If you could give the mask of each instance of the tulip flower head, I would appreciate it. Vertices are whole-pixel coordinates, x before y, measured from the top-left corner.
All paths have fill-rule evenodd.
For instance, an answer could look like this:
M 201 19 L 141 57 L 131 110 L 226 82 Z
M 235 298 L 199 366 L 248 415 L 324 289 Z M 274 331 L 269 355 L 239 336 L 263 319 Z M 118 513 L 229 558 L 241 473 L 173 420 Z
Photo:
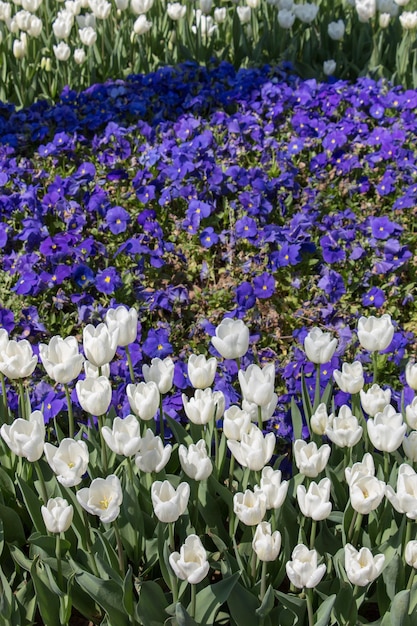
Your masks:
M 336 370 L 333 373 L 334 380 L 343 392 L 353 394 L 360 392 L 364 385 L 363 367 L 361 362 L 357 361 L 351 364 L 347 363 L 343 363 L 342 367 L 342 371 Z
M 368 548 L 363 547 L 358 551 L 350 544 L 346 544 L 344 549 L 345 557 L 345 568 L 348 579 L 354 585 L 363 587 L 374 581 L 381 574 L 385 561 L 385 556 L 381 554 L 374 556 Z
M 78 485 L 81 481 L 83 476 L 87 470 L 89 459 L 89 455 L 87 445 L 85 441 L 68 438 L 63 438 L 58 447 L 46 442 L 44 445 L 44 451 L 48 464 L 56 475 L 59 483 L 66 487 L 72 487 Z
M 211 340 L 214 347 L 224 359 L 235 359 L 240 358 L 246 354 L 249 346 L 249 329 L 241 319 L 235 320 L 230 318 L 226 318 L 216 327 L 215 335 Z
M 78 380 L 76 384 L 76 391 L 79 402 L 83 410 L 93 415 L 98 416 L 104 415 L 108 409 L 111 401 L 112 393 L 111 385 L 109 379 L 105 376 L 100 376 L 97 378 L 88 377 L 83 380 Z
M 151 491 L 151 498 L 155 514 L 160 521 L 166 523 L 176 522 L 180 516 L 184 514 L 187 508 L 190 494 L 190 488 L 189 484 L 184 482 L 179 484 L 176 490 L 168 480 L 162 481 L 156 481 L 152 484 Z
M 309 517 L 316 521 L 320 521 L 325 519 L 330 515 L 332 507 L 330 500 L 330 492 L 331 482 L 329 478 L 324 478 L 318 483 L 312 481 L 307 491 L 304 485 L 298 485 L 297 490 L 297 500 L 301 511 L 304 516 Z
M 214 419 L 220 419 L 222 416 L 224 411 L 225 401 L 224 394 L 220 391 L 213 392 L 209 387 L 205 389 L 196 389 L 194 396 L 188 399 L 186 395 L 182 393 L 182 398 L 185 412 L 189 420 L 195 424 L 204 425 Z
M 124 418 L 115 417 L 112 425 L 112 429 L 104 425 L 101 430 L 104 440 L 110 449 L 117 454 L 129 457 L 137 453 L 141 445 L 141 439 L 138 419 L 133 415 L 131 414 Z
M 324 469 L 327 464 L 331 450 L 329 445 L 325 444 L 318 448 L 315 442 L 308 442 L 300 439 L 295 441 L 293 446 L 295 462 L 299 470 L 299 472 L 309 477 L 314 478 L 318 476 Z
M 274 363 L 269 363 L 262 368 L 255 364 L 251 364 L 245 371 L 239 370 L 238 375 L 243 397 L 247 401 L 259 406 L 266 406 L 271 402 L 274 393 L 275 375 L 275 367 Z
M 394 333 L 394 327 L 389 314 L 385 314 L 378 318 L 371 315 L 369 318 L 361 317 L 358 322 L 358 328 L 357 333 L 360 344 L 367 351 L 372 352 L 385 350 L 391 343 Z
M 48 532 L 57 533 L 65 532 L 71 525 L 73 518 L 73 506 L 68 504 L 67 500 L 60 497 L 48 499 L 47 504 L 41 507 L 41 514 Z
M 266 495 L 266 506 L 267 510 L 274 509 L 279 509 L 282 505 L 286 497 L 288 491 L 289 483 L 288 481 L 282 481 L 282 474 L 280 470 L 274 470 L 271 466 L 267 465 L 262 470 L 260 485 L 256 485 L 254 489 L 255 491 L 260 490 Z
M 87 359 L 96 367 L 100 367 L 112 361 L 116 351 L 118 343 L 119 331 L 118 327 L 114 327 L 111 331 L 106 324 L 100 323 L 95 328 L 92 324 L 88 324 L 83 331 L 83 341 L 84 353 Z
M 109 309 L 106 314 L 105 318 L 105 322 L 109 330 L 111 337 L 118 330 L 118 336 L 117 345 L 124 347 L 136 341 L 138 328 L 138 314 L 135 308 L 131 308 L 128 310 L 125 306 L 120 306 L 115 309 Z
M 337 339 L 331 337 L 330 333 L 325 333 L 319 327 L 314 327 L 307 335 L 304 341 L 304 348 L 307 357 L 312 363 L 319 364 L 326 363 L 330 361 L 337 347 Z
M 160 394 L 165 394 L 169 392 L 173 385 L 173 378 L 175 365 L 170 356 L 163 359 L 156 357 L 151 360 L 151 365 L 144 364 L 142 367 L 142 372 L 146 383 L 152 381 L 156 383 Z
M 39 354 L 43 365 L 49 377 L 56 382 L 63 384 L 67 384 L 78 377 L 83 366 L 84 358 L 79 352 L 78 343 L 76 337 L 68 337 L 64 339 L 58 335 L 51 338 L 49 345 L 39 343 Z
M 217 360 L 214 356 L 208 359 L 203 355 L 193 354 L 189 356 L 188 363 L 188 376 L 191 383 L 194 388 L 203 389 L 210 387 L 213 384 L 217 366 Z
M 256 529 L 252 543 L 252 548 L 261 562 L 273 561 L 278 557 L 281 547 L 281 535 L 279 531 L 272 532 L 271 524 L 268 522 L 261 522 Z
M 382 412 L 377 413 L 374 418 L 368 419 L 367 424 L 368 435 L 373 445 L 379 450 L 385 452 L 393 452 L 399 448 L 403 440 L 407 427 L 403 420 L 402 414 L 396 412 L 392 405 L 387 405 Z
M 254 526 L 260 523 L 264 518 L 266 511 L 266 495 L 261 491 L 252 491 L 248 489 L 243 493 L 241 492 L 236 493 L 233 498 L 234 510 L 236 515 L 245 525 Z
M 342 405 L 337 416 L 331 414 L 325 432 L 326 436 L 339 447 L 352 447 L 358 443 L 362 437 L 363 430 L 362 426 L 359 425 L 357 417 L 353 415 L 349 405 Z
M 178 451 L 179 458 L 181 466 L 185 474 L 194 480 L 198 481 L 207 479 L 212 472 L 213 468 L 212 461 L 208 455 L 206 443 L 202 438 L 195 444 L 191 444 L 188 448 L 184 445 L 180 444 Z
M 172 448 L 171 443 L 164 446 L 161 437 L 153 433 L 151 429 L 147 429 L 145 436 L 141 438 L 139 449 L 136 454 L 135 459 L 135 463 L 139 470 L 147 473 L 160 472 L 168 462 L 171 456 Z
M 3 439 L 11 450 L 18 456 L 26 458 L 29 462 L 34 462 L 39 460 L 43 454 L 45 435 L 45 430 L 44 417 L 41 411 L 38 410 L 31 413 L 28 420 L 20 418 L 15 419 L 11 425 L 3 424 L 0 430 L 0 434 Z
M 6 342 L 2 342 L 0 353 L 0 372 L 5 376 L 13 380 L 24 378 L 30 376 L 33 372 L 38 362 L 38 357 L 33 354 L 32 345 L 25 339 L 20 341 L 10 340 Z
M 252 470 L 257 471 L 261 470 L 270 460 L 274 452 L 276 440 L 274 433 L 268 433 L 265 437 L 261 430 L 253 423 L 247 433 L 242 433 L 241 441 L 228 440 L 227 445 L 235 458 L 243 467 L 248 467 Z
M 386 406 L 390 404 L 391 398 L 391 390 L 389 389 L 383 390 L 378 384 L 374 383 L 366 392 L 362 389 L 360 391 L 361 404 L 363 409 L 370 417 L 374 417 L 379 412 L 383 411 Z
M 309 550 L 304 544 L 298 544 L 294 549 L 292 553 L 292 560 L 286 563 L 286 572 L 289 579 L 292 584 L 299 589 L 308 588 L 313 588 L 317 586 L 323 577 L 326 571 L 326 564 L 317 565 L 318 559 L 318 554 L 316 550 Z
M 203 580 L 208 573 L 210 567 L 207 558 L 207 553 L 203 546 L 199 537 L 194 534 L 190 534 L 186 539 L 179 552 L 173 552 L 169 557 L 169 562 L 176 576 L 181 580 L 185 580 L 190 584 L 197 584 Z
M 132 412 L 143 420 L 148 421 L 154 418 L 159 406 L 160 400 L 160 393 L 157 384 L 152 380 L 146 383 L 144 381 L 137 384 L 128 384 L 126 390 Z
M 123 495 L 120 480 L 116 475 L 110 475 L 105 478 L 97 478 L 92 481 L 90 487 L 81 489 L 76 494 L 77 499 L 81 506 L 89 513 L 98 516 L 103 523 L 109 523 L 113 521 L 118 517 L 123 498 Z

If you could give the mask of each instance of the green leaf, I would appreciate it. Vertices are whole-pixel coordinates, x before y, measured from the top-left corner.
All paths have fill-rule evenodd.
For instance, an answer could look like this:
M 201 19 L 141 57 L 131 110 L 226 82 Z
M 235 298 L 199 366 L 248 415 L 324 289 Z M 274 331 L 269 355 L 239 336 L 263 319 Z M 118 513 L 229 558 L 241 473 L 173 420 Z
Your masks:
M 182 605 L 178 602 L 175 607 L 175 615 L 178 625 L 179 626 L 198 626 L 197 622 L 191 617 Z
M 155 581 L 146 581 L 142 583 L 139 594 L 139 601 L 136 608 L 136 616 L 144 626 L 159 626 L 164 623 L 167 618 L 167 614 L 165 609 L 168 605 L 167 599 L 160 586 Z
M 357 620 L 357 608 L 356 604 L 353 600 L 353 590 L 350 584 L 340 581 L 340 589 L 336 596 L 333 608 L 334 621 L 338 624 L 356 624 Z
M 302 431 L 303 423 L 301 413 L 295 401 L 294 396 L 291 399 L 291 417 L 293 429 L 294 439 L 302 439 Z
M 76 575 L 76 580 L 81 587 L 85 591 L 106 611 L 110 623 L 119 626 L 129 626 L 129 618 L 123 608 L 123 591 L 119 584 L 112 580 L 104 580 L 84 571 L 71 559 Z
M 197 593 L 196 598 L 196 610 L 195 619 L 200 624 L 212 624 L 216 614 L 221 606 L 223 604 L 227 601 L 240 576 L 240 572 L 236 572 L 235 574 L 216 583 L 206 587 Z
M 14 484 L 11 478 L 4 469 L 0 466 L 0 491 L 4 496 L 8 495 L 7 496 L 13 499 L 17 496 L 16 495 Z M 1 401 L 0 404 L 1 407 Z
M 256 610 L 256 614 L 260 616 L 260 617 L 264 617 L 268 615 L 272 610 L 274 606 L 275 598 L 273 587 L 270 584 L 262 601 L 261 606 Z
M 256 615 L 256 612 L 259 607 L 259 600 L 252 592 L 244 587 L 238 582 L 233 588 L 228 599 L 227 603 L 232 617 L 237 626 L 246 626 L 248 623 L 248 616 L 252 616 Z
M 34 525 L 35 529 L 43 535 L 46 535 L 46 528 L 42 517 L 41 510 L 42 503 L 40 501 L 38 496 L 20 476 L 16 478 L 16 479 L 26 507 Z
M 304 624 L 306 609 L 306 600 L 297 596 L 283 593 L 279 591 L 275 591 L 276 596 L 280 602 L 282 604 L 296 615 L 298 619 L 300 624 Z
M 0 518 L 3 522 L 4 534 L 4 540 L 8 543 L 12 543 L 20 546 L 26 544 L 26 538 L 22 522 L 19 516 L 15 510 L 0 503 Z
M 132 570 L 130 566 L 129 567 L 125 577 L 123 581 L 123 605 L 128 615 L 134 617 L 134 599 L 132 579 Z
M 36 559 L 33 563 L 31 569 L 31 576 L 34 584 L 39 611 L 44 623 L 48 626 L 61 626 L 59 616 L 60 605 L 59 598 L 50 588 L 48 576 L 45 565 L 41 563 Z
M 316 614 L 314 622 L 315 626 L 328 626 L 330 617 L 336 598 L 336 594 L 333 594 L 326 599 L 320 606 Z

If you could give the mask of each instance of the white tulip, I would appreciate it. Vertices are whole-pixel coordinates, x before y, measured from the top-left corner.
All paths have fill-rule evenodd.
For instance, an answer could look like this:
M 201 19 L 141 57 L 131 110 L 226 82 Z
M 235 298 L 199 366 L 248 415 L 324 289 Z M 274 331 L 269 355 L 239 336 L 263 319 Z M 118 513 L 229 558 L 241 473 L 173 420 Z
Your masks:
M 409 435 L 404 437 L 402 444 L 403 445 L 403 449 L 407 457 L 413 462 L 417 462 L 417 431 L 413 430 Z
M 417 365 L 414 360 L 409 360 L 407 363 L 405 371 L 406 381 L 409 387 L 410 387 L 414 390 L 417 390 Z
M 215 335 L 211 340 L 214 347 L 224 359 L 237 359 L 243 357 L 248 350 L 249 344 L 249 329 L 241 319 L 234 320 L 230 318 L 226 318 L 216 327 Z
M 321 436 L 324 435 L 329 422 L 329 418 L 326 405 L 325 403 L 320 403 L 315 411 L 312 415 L 310 419 L 310 426 L 312 431 L 316 434 Z
M 131 8 L 132 12 L 138 15 L 146 13 L 152 8 L 154 1 L 155 0 L 131 0 Z
M 111 450 L 117 454 L 129 457 L 137 453 L 140 449 L 141 443 L 139 424 L 137 417 L 131 414 L 124 418 L 115 417 L 112 425 L 112 429 L 106 426 L 102 427 L 101 432 L 106 443 Z
M 296 493 L 299 507 L 303 515 L 311 518 L 316 521 L 320 521 L 325 519 L 330 515 L 332 507 L 330 500 L 330 492 L 331 482 L 329 478 L 324 478 L 318 483 L 311 481 L 307 491 L 304 485 L 298 485 Z
M 255 364 L 251 364 L 245 371 L 239 369 L 238 376 L 241 389 L 244 399 L 259 406 L 265 406 L 269 404 L 273 398 L 275 379 L 275 367 L 274 363 L 268 363 L 262 368 Z
M 34 462 L 39 460 L 43 453 L 45 434 L 45 427 L 43 415 L 41 411 L 33 411 L 30 415 L 28 420 L 20 418 L 15 419 L 11 425 L 3 424 L 0 429 L 0 435 L 9 447 L 17 456 L 26 458 L 29 462 Z
M 135 463 L 139 470 L 148 473 L 158 473 L 165 467 L 171 457 L 172 449 L 172 445 L 168 444 L 164 446 L 161 438 L 153 433 L 151 429 L 147 429 L 145 435 L 141 440 L 139 449 L 135 457 Z
M 43 24 L 41 19 L 36 16 L 32 15 L 30 20 L 30 24 L 28 30 L 28 35 L 35 38 L 39 37 L 41 33 L 43 28 Z
M 83 48 L 78 48 L 76 49 L 75 49 L 73 54 L 74 60 L 76 64 L 81 65 L 85 62 L 86 58 L 86 54 Z
M 105 478 L 97 478 L 92 481 L 90 487 L 81 489 L 75 494 L 79 503 L 88 513 L 98 516 L 103 523 L 109 523 L 113 521 L 118 517 L 123 499 L 123 495 L 120 480 L 116 475 L 110 475 Z
M 273 561 L 278 557 L 281 547 L 281 535 L 279 531 L 272 532 L 271 524 L 267 522 L 262 522 L 257 526 L 252 543 L 252 548 L 261 562 Z
M 262 422 L 268 421 L 273 415 L 277 406 L 278 402 L 278 397 L 276 393 L 273 393 L 270 402 L 265 405 L 261 406 L 249 401 L 244 398 L 242 400 L 242 409 L 249 414 L 252 422 L 258 422 L 259 416 L 259 409 L 261 409 L 261 416 Z
M 209 387 L 213 384 L 217 366 L 217 359 L 213 357 L 206 359 L 205 355 L 201 355 L 191 354 L 188 359 L 188 376 L 191 383 L 194 388 L 205 389 Z
M 66 384 L 78 377 L 83 366 L 84 358 L 79 352 L 78 340 L 74 337 L 68 337 L 64 339 L 59 336 L 53 336 L 48 345 L 43 343 L 39 343 L 39 355 L 43 365 L 49 377 L 56 382 Z
M 194 480 L 199 481 L 207 479 L 210 474 L 212 473 L 213 467 L 211 459 L 208 455 L 207 447 L 204 440 L 200 439 L 196 444 L 191 444 L 188 448 L 184 445 L 180 444 L 178 451 L 181 466 L 185 474 Z
M 372 582 L 378 577 L 382 570 L 385 562 L 385 555 L 379 554 L 374 557 L 368 548 L 363 547 L 358 551 L 350 544 L 346 544 L 344 548 L 345 558 L 345 568 L 348 579 L 354 585 L 362 587 L 367 585 Z
M 173 385 L 173 380 L 175 365 L 171 357 L 167 357 L 163 359 L 156 357 L 151 360 L 151 365 L 144 364 L 142 367 L 142 373 L 146 383 L 151 381 L 155 382 L 161 395 L 169 392 Z
M 56 39 L 62 39 L 66 40 L 70 35 L 74 22 L 74 16 L 68 11 L 60 11 L 52 24 L 52 28 Z
M 66 62 L 69 58 L 71 53 L 71 50 L 68 44 L 67 44 L 63 41 L 62 41 L 57 45 L 53 45 L 53 49 L 54 53 L 55 56 L 58 61 Z
M 167 12 L 169 17 L 174 21 L 178 21 L 184 18 L 186 14 L 186 6 L 183 5 L 179 2 L 176 2 L 172 3 L 168 3 L 167 8 Z
M 200 10 L 205 14 L 209 14 L 211 11 L 213 4 L 213 0 L 199 0 L 199 2 Z
M 100 376 L 104 376 L 108 379 L 110 376 L 110 365 L 108 362 L 99 368 L 94 365 L 87 360 L 84 360 L 84 370 L 86 378 L 97 378 Z
M 303 4 L 296 4 L 293 6 L 293 10 L 297 18 L 304 23 L 310 24 L 316 18 L 319 8 L 317 5 L 309 3 L 305 3 Z
M 376 15 L 376 0 L 356 0 L 355 7 L 356 5 L 356 10 L 358 15 L 359 21 L 365 23 L 367 22 Z
M 195 424 L 204 425 L 214 419 L 219 419 L 223 416 L 225 401 L 224 394 L 219 391 L 214 392 L 209 388 L 203 390 L 199 389 L 195 391 L 194 396 L 188 399 L 186 395 L 182 393 L 182 398 L 185 412 L 189 420 Z
M 399 512 L 406 515 L 409 519 L 417 520 L 417 475 L 413 468 L 404 462 L 398 469 L 396 492 L 394 492 L 393 488 L 389 485 L 386 486 L 386 495 L 394 508 Z
M 68 438 L 63 438 L 57 447 L 47 442 L 44 445 L 44 450 L 47 462 L 57 477 L 58 482 L 66 487 L 72 487 L 79 484 L 87 470 L 89 461 L 89 452 L 85 441 Z
M 294 549 L 292 553 L 292 560 L 286 563 L 286 572 L 289 579 L 292 584 L 299 589 L 308 588 L 313 588 L 317 586 L 323 577 L 326 571 L 326 564 L 317 565 L 319 555 L 316 550 L 309 550 L 304 544 L 298 544 Z
M 112 7 L 111 3 L 104 0 L 88 0 L 88 4 L 91 10 L 97 19 L 105 20 L 109 17 Z
M 185 580 L 190 584 L 197 584 L 203 580 L 208 573 L 210 567 L 207 558 L 207 554 L 198 536 L 193 533 L 186 538 L 185 542 L 181 547 L 179 552 L 173 552 L 169 557 L 169 563 L 175 574 L 180 580 Z
M 87 27 L 85 28 L 79 29 L 78 33 L 81 41 L 84 45 L 88 47 L 93 46 L 97 39 L 97 32 L 91 27 Z
M 32 13 L 35 13 L 41 5 L 43 1 L 44 0 L 22 0 L 21 4 L 23 9 Z
M 226 438 L 238 441 L 241 440 L 243 433 L 247 433 L 249 431 L 251 424 L 251 417 L 249 413 L 235 405 L 231 405 L 224 413 L 223 424 L 223 431 Z
M 361 405 L 364 410 L 370 417 L 374 417 L 377 413 L 383 411 L 384 407 L 390 404 L 391 398 L 391 389 L 382 390 L 380 386 L 375 383 L 366 392 L 362 389 L 360 392 Z
M 240 441 L 228 440 L 227 445 L 233 455 L 241 465 L 255 471 L 261 470 L 270 460 L 273 455 L 276 441 L 274 433 L 269 433 L 264 436 L 262 431 L 253 423 L 248 432 L 242 434 Z
M 347 363 L 343 363 L 342 367 L 342 371 L 336 370 L 333 373 L 334 380 L 343 392 L 352 394 L 359 393 L 364 385 L 363 367 L 361 362 L 356 361 L 351 364 Z
M 407 564 L 415 569 L 417 569 L 417 541 L 415 540 L 411 540 L 407 544 L 406 543 L 404 557 L 405 555 L 405 560 Z
M 240 23 L 243 24 L 249 24 L 251 20 L 251 8 L 248 6 L 237 6 L 236 8 Z
M 417 396 L 415 396 L 412 401 L 411 404 L 407 405 L 405 409 L 406 413 L 406 420 L 408 424 L 413 430 L 417 430 Z
M 346 481 L 348 485 L 352 485 L 358 479 L 363 476 L 375 476 L 375 467 L 373 458 L 370 453 L 366 453 L 363 458 L 361 462 L 357 462 L 351 467 L 345 468 L 345 475 Z
M 394 327 L 389 314 L 385 314 L 378 318 L 371 315 L 369 318 L 361 317 L 358 322 L 358 328 L 357 333 L 360 344 L 366 350 L 370 352 L 385 350 L 391 343 L 394 333 Z
M 73 518 L 73 506 L 68 504 L 67 500 L 60 497 L 50 498 L 45 505 L 41 506 L 41 513 L 46 527 L 49 532 L 56 533 L 65 532 L 71 525 Z
M 160 400 L 160 395 L 158 387 L 156 383 L 152 381 L 146 383 L 142 382 L 135 384 L 128 384 L 126 390 L 132 412 L 143 420 L 148 421 L 154 418 L 159 406 Z
M 337 20 L 339 21 L 329 22 L 327 31 L 329 36 L 332 40 L 339 41 L 343 39 L 345 32 L 345 25 L 342 19 Z
M 352 508 L 359 513 L 363 515 L 366 515 L 377 508 L 380 504 L 385 494 L 386 486 L 384 482 L 379 480 L 374 476 L 362 476 L 356 477 L 349 487 L 349 491 Z
M 324 333 L 319 327 L 314 327 L 307 335 L 304 341 L 304 348 L 307 358 L 312 362 L 316 364 L 323 364 L 329 362 L 333 356 L 337 346 L 337 338 L 332 339 L 330 333 Z
M 266 497 L 266 506 L 267 510 L 274 509 L 279 509 L 282 505 L 286 497 L 288 491 L 289 483 L 288 481 L 282 481 L 282 474 L 280 470 L 275 470 L 270 466 L 265 466 L 262 471 L 260 485 L 261 486 L 255 485 L 254 491 L 262 491 Z
M 382 412 L 377 413 L 374 418 L 369 418 L 367 422 L 367 428 L 369 437 L 373 445 L 379 450 L 385 452 L 392 452 L 398 449 L 403 440 L 407 427 L 403 420 L 402 413 L 397 413 L 392 405 L 387 405 Z
M 92 324 L 88 324 L 83 331 L 83 342 L 84 352 L 87 360 L 97 367 L 100 367 L 111 362 L 115 355 L 118 344 L 119 329 L 110 330 L 106 324 L 100 323 L 95 328 Z
M 293 448 L 296 466 L 298 467 L 300 473 L 312 478 L 317 477 L 324 469 L 327 464 L 331 450 L 329 445 L 325 444 L 318 448 L 315 442 L 308 442 L 299 439 L 294 442 Z
M 38 362 L 38 358 L 35 354 L 34 356 L 31 344 L 26 340 L 16 341 L 10 339 L 0 352 L 0 372 L 10 379 L 14 380 L 30 376 L 33 372 Z
M 115 309 L 109 309 L 106 313 L 105 318 L 105 322 L 111 334 L 118 328 L 118 345 L 124 347 L 136 341 L 137 337 L 138 323 L 138 314 L 136 309 L 132 307 L 128 310 L 125 306 L 120 306 Z
M 180 516 L 184 514 L 187 508 L 190 494 L 190 487 L 188 483 L 183 482 L 179 484 L 176 490 L 169 481 L 164 481 L 156 481 L 152 484 L 151 491 L 151 498 L 155 514 L 160 521 L 166 523 L 171 523 L 177 521 Z
M 324 75 L 329 76 L 333 76 L 336 70 L 337 65 L 335 60 L 334 59 L 330 59 L 323 62 L 323 71 Z
M 390 13 L 381 13 L 380 12 L 378 22 L 379 20 L 379 27 L 383 29 L 387 28 L 389 25 L 391 18 L 391 17 Z
M 332 442 L 341 447 L 352 447 L 358 443 L 362 437 L 363 430 L 362 426 L 359 425 L 357 417 L 354 416 L 349 406 L 345 405 L 340 407 L 338 416 L 331 415 L 329 418 L 328 424 L 325 430 L 325 434 Z
M 416 28 L 417 28 L 417 11 L 413 11 L 411 12 L 407 11 L 403 11 L 399 18 L 401 25 L 402 26 L 404 30 L 412 30 Z
M 83 410 L 93 415 L 98 416 L 104 415 L 108 409 L 111 401 L 112 393 L 111 385 L 107 377 L 101 376 L 97 378 L 87 378 L 77 381 L 75 388 L 79 402 Z
M 289 10 L 284 8 L 278 11 L 278 20 L 280 27 L 287 30 L 291 29 L 295 21 L 296 16 L 292 10 Z
M 226 7 L 216 7 L 214 11 L 214 20 L 217 24 L 221 24 L 225 22 L 227 16 L 227 12 Z
M 234 512 L 236 515 L 245 525 L 252 526 L 258 525 L 263 519 L 266 513 L 266 495 L 261 491 L 252 491 L 248 489 L 243 493 L 239 492 L 235 494 L 233 498 Z

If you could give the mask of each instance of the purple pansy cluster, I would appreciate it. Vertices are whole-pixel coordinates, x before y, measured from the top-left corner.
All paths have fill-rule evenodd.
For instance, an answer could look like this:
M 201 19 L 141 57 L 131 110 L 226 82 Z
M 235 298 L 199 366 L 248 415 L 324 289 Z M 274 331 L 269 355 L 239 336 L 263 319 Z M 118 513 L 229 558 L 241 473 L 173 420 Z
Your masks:
M 388 359 L 398 366 L 414 338 L 402 327 L 415 303 L 407 284 L 412 281 L 412 223 L 417 194 L 415 137 L 417 93 L 364 78 L 354 83 L 304 81 L 273 67 L 236 71 L 226 62 L 205 69 L 191 62 L 174 68 L 166 67 L 153 73 L 96 85 L 79 94 L 67 88 L 53 107 L 41 101 L 19 111 L 4 103 L 0 108 L 0 256 L 4 289 L 0 291 L 0 326 L 19 338 L 29 338 L 34 345 L 54 332 L 79 333 L 82 324 L 101 321 L 108 307 L 121 303 L 138 308 L 141 322 L 140 344 L 132 349 L 132 359 L 139 378 L 143 361 L 175 354 L 177 390 L 164 408 L 176 417 L 179 395 L 188 385 L 184 363 L 191 350 L 200 348 L 224 315 L 242 319 L 250 325 L 252 350 L 242 364 L 274 358 L 283 387 L 273 424 L 285 436 L 287 399 L 300 390 L 301 371 L 310 372 L 303 351 L 292 347 L 312 324 L 321 324 L 339 336 L 339 350 L 322 373 L 323 386 L 355 340 L 353 329 L 360 314 L 390 312 L 399 323 Z M 65 394 L 34 377 L 32 399 L 35 407 L 44 407 L 47 418 L 57 414 L 65 405 Z M 116 381 L 113 398 L 117 411 L 127 410 L 124 382 L 129 376 L 122 347 L 111 371 Z M 214 384 L 226 394 L 228 404 L 235 402 L 236 364 L 222 362 Z

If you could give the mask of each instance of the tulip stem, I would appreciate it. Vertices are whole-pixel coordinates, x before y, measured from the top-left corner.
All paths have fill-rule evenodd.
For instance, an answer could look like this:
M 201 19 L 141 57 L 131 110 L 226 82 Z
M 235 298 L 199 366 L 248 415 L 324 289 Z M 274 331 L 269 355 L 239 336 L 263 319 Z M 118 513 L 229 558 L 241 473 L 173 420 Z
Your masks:
M 125 349 L 128 365 L 130 378 L 133 385 L 135 378 L 133 364 L 130 352 L 128 345 L 127 346 L 126 344 Z
M 313 519 L 312 521 L 310 539 L 310 549 L 313 549 L 315 544 L 316 537 L 317 521 Z
M 235 458 L 231 452 L 229 468 L 229 482 L 228 486 L 230 491 L 234 490 L 233 489 L 233 482 L 234 472 Z
M 45 481 L 38 461 L 35 461 L 34 464 L 40 484 L 41 495 L 45 505 L 47 504 L 48 499 Z
M 165 444 L 165 440 L 164 421 L 163 402 L 163 398 L 162 394 L 160 394 L 159 413 L 159 414 L 160 436 L 162 440 L 163 444 Z
M 316 375 L 315 388 L 314 401 L 312 410 L 313 414 L 316 410 L 320 402 L 320 398 L 321 394 L 320 392 L 321 368 L 320 364 L 316 364 Z M 311 416 L 308 416 L 310 421 Z M 309 427 L 310 430 L 310 423 L 308 423 Z
M 4 374 L 0 372 L 1 385 L 2 393 L 2 397 L 4 416 L 4 423 L 9 424 L 9 412 L 7 398 L 6 383 Z
M 375 384 L 377 383 L 378 373 L 378 355 L 376 351 L 375 351 L 373 352 L 372 353 L 373 375 L 373 384 Z
M 262 408 L 259 404 L 257 408 L 258 416 L 258 426 L 261 431 L 263 431 L 263 427 L 262 412 Z
M 58 587 L 63 591 L 62 565 L 61 542 L 60 533 L 56 533 L 56 547 L 57 571 L 57 577 Z
M 190 615 L 194 620 L 196 608 L 196 586 L 195 584 L 191 584 L 191 597 L 190 614 Z
M 266 591 L 266 587 L 267 567 L 267 561 L 263 561 L 262 564 L 261 577 L 260 598 L 261 604 L 265 596 Z
M 178 582 L 175 574 L 170 570 L 171 574 L 170 575 L 172 595 L 173 595 L 173 603 L 176 604 L 178 600 Z M 175 550 L 175 538 L 174 534 L 175 522 L 170 522 L 172 523 L 168 523 L 169 537 L 169 549 L 172 554 Z
M 389 473 L 390 457 L 388 452 L 384 452 L 383 454 L 384 458 L 384 476 L 387 483 L 388 483 L 389 479 Z
M 74 425 L 74 418 L 70 392 L 67 384 L 64 384 L 64 389 L 67 402 L 68 417 L 69 431 L 69 438 L 74 438 L 74 434 L 75 430 Z
M 100 435 L 101 453 L 101 457 L 103 469 L 104 472 L 107 472 L 108 466 L 107 451 L 106 444 L 104 438 L 102 434 L 102 428 L 104 424 L 104 415 L 100 415 L 102 416 L 98 416 L 99 431 Z
M 21 417 L 24 419 L 28 419 L 29 417 L 27 414 L 27 408 L 26 404 L 24 388 L 22 379 L 18 379 L 19 400 Z
M 305 591 L 307 605 L 308 621 L 309 626 L 314 626 L 314 617 L 313 606 L 312 597 L 313 591 L 312 589 L 303 590 Z
M 113 523 L 115 534 L 116 541 L 117 545 L 118 558 L 120 571 L 122 578 L 124 578 L 125 570 L 124 558 L 123 545 L 121 539 L 120 533 L 116 519 L 115 521 L 114 519 Z
M 352 540 L 352 545 L 356 545 L 358 540 L 359 534 L 361 527 L 363 516 L 363 514 L 358 513 L 356 519 L 355 528 Z
M 409 577 L 406 588 L 406 590 L 411 590 L 411 588 L 413 584 L 416 571 L 413 567 Z

